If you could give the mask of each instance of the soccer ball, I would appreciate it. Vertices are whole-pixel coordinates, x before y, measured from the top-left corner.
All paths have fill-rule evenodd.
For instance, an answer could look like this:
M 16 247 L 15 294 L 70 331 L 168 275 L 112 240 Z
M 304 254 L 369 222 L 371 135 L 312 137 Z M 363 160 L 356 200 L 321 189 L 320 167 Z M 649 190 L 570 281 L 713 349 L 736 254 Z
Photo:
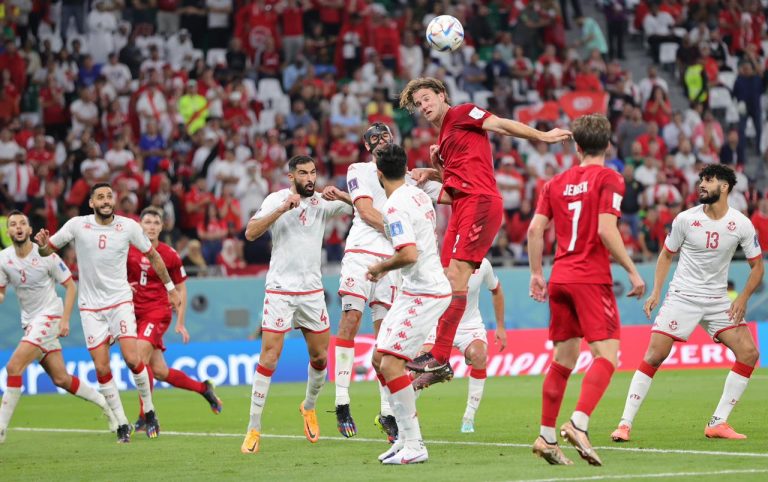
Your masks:
M 463 44 L 464 38 L 464 32 L 463 27 L 460 21 L 454 17 L 449 15 L 441 15 L 432 19 L 427 27 L 426 34 L 426 39 L 431 48 L 440 51 L 453 51 L 459 48 Z

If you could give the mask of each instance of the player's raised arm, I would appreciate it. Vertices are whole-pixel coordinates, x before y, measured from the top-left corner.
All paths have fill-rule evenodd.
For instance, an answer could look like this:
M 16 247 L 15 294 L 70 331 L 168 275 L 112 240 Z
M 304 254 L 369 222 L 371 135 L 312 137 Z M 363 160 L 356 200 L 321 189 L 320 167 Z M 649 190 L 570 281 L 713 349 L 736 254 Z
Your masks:
M 299 205 L 301 197 L 297 194 L 292 194 L 286 198 L 283 202 L 274 207 L 273 204 L 277 201 L 277 197 L 273 195 L 268 196 L 261 208 L 248 223 L 246 229 L 245 234 L 246 240 L 253 241 L 260 237 L 285 213 Z
M 359 213 L 362 220 L 377 231 L 384 234 L 384 226 L 382 214 L 373 207 L 373 199 L 366 197 L 361 197 L 354 202 L 354 206 Z
M 509 136 L 512 136 L 526 139 L 530 141 L 542 141 L 548 143 L 554 143 L 569 140 L 573 134 L 570 131 L 557 128 L 544 132 L 530 127 L 520 122 L 509 119 L 499 117 L 491 114 L 483 123 L 482 128 L 487 131 Z
M 527 235 L 528 241 L 528 249 L 529 263 L 531 274 L 529 294 L 534 300 L 541 302 L 546 301 L 547 295 L 547 287 L 543 275 L 543 270 L 542 263 L 544 244 L 544 235 L 550 218 L 537 212 L 534 216 L 529 226 Z

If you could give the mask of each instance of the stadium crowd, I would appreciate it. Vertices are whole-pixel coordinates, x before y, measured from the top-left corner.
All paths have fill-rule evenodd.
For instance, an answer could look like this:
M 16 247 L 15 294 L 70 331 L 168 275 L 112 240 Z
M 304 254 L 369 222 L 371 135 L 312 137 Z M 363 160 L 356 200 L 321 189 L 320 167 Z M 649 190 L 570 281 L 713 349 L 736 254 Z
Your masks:
M 72 216 L 88 213 L 88 189 L 96 182 L 111 181 L 117 193 L 117 213 L 134 218 L 148 204 L 163 208 L 166 240 L 178 249 L 191 275 L 256 273 L 269 262 L 268 238 L 246 243 L 242 228 L 269 192 L 285 187 L 287 159 L 300 153 L 320 160 L 319 187 L 332 184 L 344 188 L 347 165 L 367 158 L 360 136 L 371 122 L 388 123 L 408 153 L 410 167 L 426 166 L 438 133 L 421 118 L 399 108 L 395 99 L 406 81 L 426 74 L 445 81 L 453 103 L 473 102 L 501 116 L 518 119 L 522 112 L 541 129 L 569 124 L 565 110 L 537 109 L 569 92 L 604 94 L 615 137 L 610 162 L 627 181 L 620 229 L 631 252 L 638 260 L 654 258 L 675 215 L 695 203 L 697 172 L 705 164 L 721 162 L 735 166 L 739 177 L 730 205 L 750 216 L 762 239 L 768 239 L 768 200 L 758 187 L 766 175 L 768 134 L 762 114 L 766 101 L 766 17 L 760 1 L 599 0 L 608 28 L 582 15 L 578 0 L 569 18 L 564 0 L 461 2 L 439 1 L 301 0 L 4 0 L 0 6 L 0 198 L 5 212 L 16 207 L 29 213 L 34 229 L 45 227 L 53 232 Z M 493 137 L 498 183 L 507 217 L 490 256 L 499 264 L 525 263 L 526 230 L 543 183 L 575 162 L 572 143 L 551 146 Z M 464 24 L 467 44 L 454 53 L 438 53 L 424 44 L 424 27 L 435 15 L 448 13 Z M 634 79 L 625 67 L 625 42 L 643 42 L 653 63 L 645 78 Z M 340 261 L 349 220 L 343 219 L 330 225 L 325 244 L 328 261 Z M 680 111 L 671 109 L 669 84 L 658 71 L 668 65 L 685 90 L 690 106 Z M 576 29 L 577 42 L 566 42 L 566 28 Z M 74 251 L 68 250 L 62 256 L 74 268 Z M 11 239 L 2 231 L 0 241 L 7 247 Z

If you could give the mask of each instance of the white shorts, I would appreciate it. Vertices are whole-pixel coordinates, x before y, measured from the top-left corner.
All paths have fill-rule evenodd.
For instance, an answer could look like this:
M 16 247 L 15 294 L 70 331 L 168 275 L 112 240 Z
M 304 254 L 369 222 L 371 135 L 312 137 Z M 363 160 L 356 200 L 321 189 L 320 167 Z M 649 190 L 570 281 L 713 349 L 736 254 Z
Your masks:
M 343 257 L 340 279 L 339 295 L 342 299 L 342 311 L 356 310 L 363 313 L 366 303 L 373 309 L 377 306 L 390 309 L 397 296 L 397 293 L 402 282 L 400 270 L 389 271 L 379 282 L 371 282 L 366 277 L 369 266 L 381 262 L 384 258 L 372 254 L 360 253 L 348 253 Z M 380 319 L 386 311 L 377 310 L 373 320 Z
M 42 354 L 39 358 L 39 361 L 51 352 L 61 351 L 61 345 L 58 338 L 60 330 L 60 316 L 55 316 L 39 315 L 33 319 L 23 327 L 24 333 L 21 341 L 35 346 L 41 350 Z
M 717 337 L 722 331 L 737 327 L 729 319 L 727 311 L 731 305 L 731 300 L 726 296 L 714 298 L 710 297 L 684 295 L 678 292 L 669 291 L 659 311 L 651 331 L 664 334 L 677 341 L 686 341 L 699 323 L 709 334 L 715 342 L 719 342 Z
M 448 307 L 451 300 L 451 294 L 439 295 L 416 295 L 401 291 L 383 321 L 376 341 L 377 351 L 410 361 L 417 356 L 429 333 L 437 324 L 438 320 Z
M 328 331 L 330 328 L 323 290 L 301 294 L 282 294 L 268 290 L 265 294 L 262 324 L 262 332 L 286 333 L 292 329 L 303 328 L 314 333 L 322 333 Z
M 454 339 L 453 346 L 459 350 L 463 355 L 474 341 L 479 341 L 487 345 L 487 330 L 483 324 L 471 322 L 472 323 L 460 323 Z M 428 336 L 424 344 L 435 345 L 437 326 L 435 326 Z
M 133 303 L 131 302 L 123 302 L 112 307 L 95 311 L 85 310 L 81 310 L 81 314 L 82 326 L 88 350 L 92 350 L 105 343 L 112 344 L 120 338 L 137 338 L 137 328 Z

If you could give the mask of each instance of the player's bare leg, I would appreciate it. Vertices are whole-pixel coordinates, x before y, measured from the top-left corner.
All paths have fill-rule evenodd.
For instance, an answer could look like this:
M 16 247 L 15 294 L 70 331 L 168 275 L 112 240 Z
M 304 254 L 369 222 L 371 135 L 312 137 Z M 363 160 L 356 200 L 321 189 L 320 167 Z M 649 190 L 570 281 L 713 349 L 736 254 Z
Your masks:
M 487 349 L 487 344 L 479 340 L 474 340 L 466 349 L 464 355 L 471 365 L 469 379 L 467 403 L 462 420 L 461 433 L 474 433 L 474 418 L 482 399 L 486 379 Z
M 723 393 L 714 413 L 705 430 L 706 438 L 746 439 L 746 435 L 738 433 L 727 423 L 727 419 L 731 412 L 742 396 L 748 384 L 750 377 L 759 358 L 759 353 L 749 329 L 745 325 L 723 331 L 716 337 L 735 354 L 736 360 L 726 379 Z
M 99 384 L 99 391 L 103 395 L 113 414 L 117 419 L 119 425 L 117 431 L 118 443 L 129 443 L 132 429 L 125 414 L 118 390 L 113 378 L 110 365 L 110 359 L 109 344 L 103 343 L 89 351 L 93 360 Z
M 285 334 L 272 332 L 262 331 L 262 348 L 259 359 L 259 363 L 253 376 L 252 391 L 249 420 L 246 436 L 241 447 L 241 452 L 245 454 L 253 454 L 258 453 L 260 446 L 261 418 L 271 382 L 271 378 L 275 370 L 283 348 Z
M 542 391 L 542 410 L 540 434 L 534 443 L 532 449 L 533 453 L 542 458 L 552 465 L 570 465 L 574 463 L 565 456 L 557 442 L 556 425 L 566 388 L 568 379 L 579 357 L 581 338 L 573 338 L 566 341 L 554 342 L 553 360 L 544 379 Z
M 476 263 L 454 259 L 451 259 L 445 273 L 451 285 L 452 291 L 452 297 L 450 305 L 439 319 L 435 344 L 431 351 L 420 356 L 407 364 L 409 370 L 423 373 L 418 380 L 417 385 L 425 388 L 433 384 L 448 381 L 454 376 L 449 361 L 451 351 L 457 328 L 466 309 L 468 282 L 476 267 Z
M 379 460 L 385 464 L 399 465 L 426 462 L 428 458 L 428 452 L 423 443 L 416 410 L 416 400 L 415 393 L 405 369 L 406 360 L 390 355 L 377 352 L 374 355 L 374 365 L 385 380 L 390 394 L 390 404 L 395 414 L 399 430 L 399 438 L 388 451 L 379 456 Z
M 121 351 L 126 364 L 132 373 L 134 381 L 138 391 L 143 409 L 145 413 L 146 431 L 147 438 L 155 438 L 159 436 L 160 429 L 152 399 L 151 384 L 148 371 L 140 356 L 138 348 L 137 339 L 128 337 L 120 337 L 119 342 Z
M 594 360 L 586 373 L 582 383 L 581 392 L 575 409 L 570 420 L 561 426 L 561 436 L 574 446 L 581 457 L 591 465 L 602 466 L 602 461 L 592 446 L 588 436 L 589 417 L 598 404 L 609 384 L 616 366 L 619 342 L 616 338 L 591 342 L 589 346 Z
M 101 409 L 109 424 L 109 431 L 116 432 L 119 425 L 118 421 L 112 411 L 103 395 L 86 384 L 81 382 L 80 378 L 67 373 L 65 363 L 62 355 L 60 351 L 50 352 L 42 359 L 40 363 L 52 380 L 55 385 L 82 399 L 95 404 Z
M 630 440 L 630 434 L 634 419 L 646 397 L 651 385 L 654 376 L 660 366 L 669 355 L 674 343 L 673 338 L 661 333 L 652 333 L 647 350 L 642 361 L 633 376 L 628 393 L 623 413 L 617 429 L 610 436 L 616 442 L 626 442 Z
M 350 406 L 349 387 L 351 383 L 354 360 L 354 339 L 359 330 L 362 314 L 359 310 L 347 310 L 342 312 L 335 344 L 335 386 L 336 392 L 335 409 L 337 421 L 337 427 L 340 433 L 347 438 L 355 436 L 357 432 L 356 426 L 350 412 Z
M 310 359 L 308 366 L 308 377 L 305 398 L 300 405 L 300 412 L 304 420 L 304 429 L 305 435 L 310 442 L 315 443 L 319 440 L 320 431 L 317 419 L 315 406 L 317 398 L 327 378 L 327 353 L 330 340 L 330 335 L 329 331 L 318 333 L 302 328 Z

